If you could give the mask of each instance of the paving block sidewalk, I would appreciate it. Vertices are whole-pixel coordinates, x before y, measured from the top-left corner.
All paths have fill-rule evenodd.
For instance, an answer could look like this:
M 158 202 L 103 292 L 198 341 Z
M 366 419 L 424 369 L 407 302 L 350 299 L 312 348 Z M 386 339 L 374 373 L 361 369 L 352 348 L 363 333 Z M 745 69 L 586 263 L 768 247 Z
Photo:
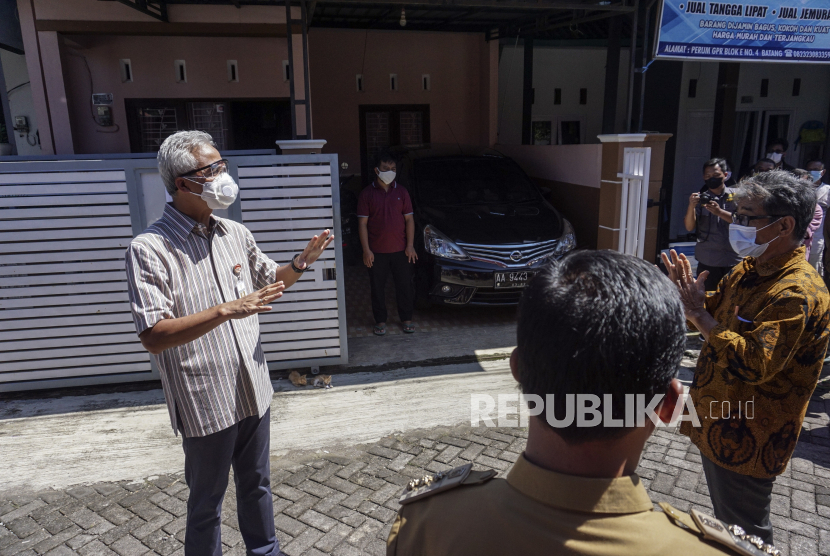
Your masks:
M 420 431 L 384 438 L 375 444 L 274 458 L 272 464 L 275 523 L 283 551 L 290 556 L 385 554 L 385 541 L 398 508 L 397 499 L 404 485 L 411 479 L 473 461 L 477 468 L 491 468 L 505 473 L 523 450 L 527 433 L 525 429 L 452 427 Z M 8 493 L 0 498 L 0 556 L 59 556 L 73 554 L 95 556 L 182 555 L 188 490 L 181 474 L 148 478 L 138 482 L 103 483 L 35 493 Z M 811 406 L 809 426 L 787 471 L 776 481 L 772 511 L 777 546 L 788 555 L 830 555 L 830 444 L 826 435 L 830 402 L 818 395 Z M 658 430 L 649 442 L 638 470 L 654 501 L 666 501 L 685 511 L 693 507 L 712 513 L 698 451 L 685 437 L 669 430 Z M 233 481 L 224 505 L 222 535 L 226 555 L 245 555 L 235 509 Z

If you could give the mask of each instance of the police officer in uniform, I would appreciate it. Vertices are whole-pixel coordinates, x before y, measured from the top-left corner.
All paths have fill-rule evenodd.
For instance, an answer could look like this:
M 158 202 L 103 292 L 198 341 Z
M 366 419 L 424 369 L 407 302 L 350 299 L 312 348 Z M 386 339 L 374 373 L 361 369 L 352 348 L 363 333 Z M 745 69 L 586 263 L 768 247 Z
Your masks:
M 647 405 L 656 394 L 665 396 L 654 411 L 656 421 L 669 422 L 682 393 L 682 385 L 675 377 L 684 351 L 686 330 L 683 309 L 675 286 L 650 263 L 611 251 L 584 251 L 573 253 L 542 270 L 525 289 L 518 316 L 518 345 L 510 360 L 511 368 L 524 393 L 546 401 L 544 410 L 529 419 L 527 448 L 504 478 L 494 478 L 494 471 L 472 471 L 469 465 L 412 481 L 401 498 L 402 505 L 388 539 L 388 556 L 575 555 L 657 555 L 776 554 L 775 549 L 711 517 L 692 511 L 692 516 L 661 503 L 662 511 L 656 511 L 636 470 L 642 450 L 656 426 L 649 417 L 638 423 L 633 408 L 626 409 L 626 394 L 642 394 Z M 578 399 L 575 394 L 597 395 L 596 415 L 601 415 L 601 423 L 591 422 L 595 414 L 580 415 Z M 542 407 L 530 402 L 532 416 Z

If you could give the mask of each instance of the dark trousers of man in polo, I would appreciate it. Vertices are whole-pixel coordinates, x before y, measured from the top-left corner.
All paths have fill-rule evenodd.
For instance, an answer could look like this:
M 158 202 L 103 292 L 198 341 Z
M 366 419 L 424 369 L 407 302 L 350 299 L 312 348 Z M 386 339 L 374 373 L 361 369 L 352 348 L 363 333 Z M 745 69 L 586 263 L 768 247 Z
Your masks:
M 187 506 L 187 525 L 185 539 L 185 554 L 196 556 L 222 556 L 220 536 L 222 502 L 228 485 L 229 471 L 233 467 L 237 502 L 237 510 L 240 532 L 247 547 L 259 547 L 246 553 L 250 556 L 276 556 L 280 554 L 279 545 L 275 532 L 270 476 L 269 448 L 270 444 L 270 410 L 261 418 L 256 416 L 248 417 L 226 429 L 203 437 L 185 437 L 179 418 L 179 429 L 182 434 L 185 457 L 185 479 L 190 491 Z
M 412 269 L 414 265 L 408 262 L 404 251 L 390 253 L 375 253 L 373 266 L 368 269 L 370 278 L 371 290 L 372 312 L 376 323 L 387 323 L 387 310 L 385 296 L 387 279 L 391 273 L 395 287 L 398 314 L 401 322 L 411 321 L 413 316 L 414 288 L 412 281 Z

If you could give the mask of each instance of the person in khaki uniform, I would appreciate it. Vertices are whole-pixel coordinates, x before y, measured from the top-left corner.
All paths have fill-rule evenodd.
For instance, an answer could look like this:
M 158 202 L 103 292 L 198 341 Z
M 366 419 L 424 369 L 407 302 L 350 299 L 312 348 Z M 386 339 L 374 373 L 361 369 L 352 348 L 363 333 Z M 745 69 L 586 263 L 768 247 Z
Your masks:
M 401 500 L 402 505 L 387 541 L 387 556 L 576 555 L 668 555 L 765 554 L 735 531 L 707 516 L 685 514 L 665 504 L 656 512 L 643 483 L 635 471 L 646 442 L 656 427 L 649 417 L 639 424 L 632 418 L 626 426 L 614 426 L 613 420 L 626 418 L 626 394 L 643 394 L 647 404 L 655 394 L 665 396 L 654 412 L 656 420 L 669 423 L 683 390 L 676 376 L 684 350 L 686 329 L 682 305 L 676 287 L 650 263 L 611 251 L 576 251 L 542 270 L 525 289 L 518 315 L 518 344 L 509 364 L 524 394 L 546 398 L 545 410 L 529 419 L 527 448 L 504 478 L 491 479 L 495 472 L 468 471 L 470 465 L 410 483 Z M 603 423 L 579 427 L 572 405 L 568 410 L 567 394 L 597 394 Z

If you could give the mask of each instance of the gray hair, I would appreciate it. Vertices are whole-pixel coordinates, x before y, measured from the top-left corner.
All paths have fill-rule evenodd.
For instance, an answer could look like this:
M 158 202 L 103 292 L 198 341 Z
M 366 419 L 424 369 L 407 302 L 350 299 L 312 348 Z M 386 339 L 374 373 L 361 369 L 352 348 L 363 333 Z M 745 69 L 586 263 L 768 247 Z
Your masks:
M 210 134 L 202 131 L 181 131 L 169 136 L 160 146 L 157 157 L 159 172 L 166 189 L 171 196 L 175 196 L 177 189 L 175 182 L 176 178 L 197 168 L 197 160 L 193 153 L 205 146 L 216 146 Z
M 799 239 L 804 237 L 808 227 L 813 218 L 816 204 L 816 196 L 815 189 L 812 184 L 796 177 L 792 174 L 784 170 L 773 170 L 745 178 L 740 183 L 736 197 L 760 201 L 765 214 L 781 216 L 791 216 L 795 219 L 794 236 Z

